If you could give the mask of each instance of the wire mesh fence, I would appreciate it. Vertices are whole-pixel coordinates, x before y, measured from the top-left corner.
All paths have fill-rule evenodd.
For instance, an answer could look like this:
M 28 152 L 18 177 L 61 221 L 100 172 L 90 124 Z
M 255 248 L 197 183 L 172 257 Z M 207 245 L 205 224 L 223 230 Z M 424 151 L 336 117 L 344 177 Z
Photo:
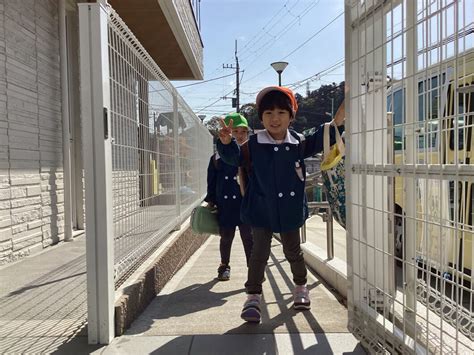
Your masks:
M 113 202 L 115 261 L 115 278 L 118 283 L 173 230 L 187 217 L 194 206 L 202 201 L 205 190 L 207 161 L 212 153 L 212 138 L 208 131 L 177 92 L 159 68 L 117 14 L 110 8 L 108 35 L 108 43 L 110 74 L 110 82 L 113 186 Z
M 346 64 L 350 118 L 346 139 L 349 155 L 346 160 L 348 175 L 348 268 L 351 288 L 349 294 L 350 327 L 371 350 L 376 352 L 409 353 L 472 354 L 474 338 L 473 239 L 474 166 L 470 160 L 474 144 L 472 137 L 474 114 L 474 2 L 464 0 L 388 0 L 346 1 Z

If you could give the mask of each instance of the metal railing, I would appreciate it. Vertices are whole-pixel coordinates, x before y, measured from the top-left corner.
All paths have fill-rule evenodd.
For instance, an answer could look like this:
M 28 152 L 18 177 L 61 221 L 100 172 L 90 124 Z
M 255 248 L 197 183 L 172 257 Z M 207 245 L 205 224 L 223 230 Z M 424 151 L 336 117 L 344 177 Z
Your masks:
M 334 258 L 334 244 L 333 221 L 332 212 L 328 201 L 322 199 L 324 195 L 323 190 L 322 176 L 320 171 L 307 175 L 306 180 L 305 190 L 308 197 L 308 191 L 317 188 L 320 193 L 320 201 L 309 201 L 308 203 L 309 215 L 319 215 L 326 224 L 327 252 L 327 259 L 330 260 Z M 307 241 L 306 222 L 302 228 L 301 238 L 303 243 Z
M 471 159 L 474 143 L 472 136 L 474 128 L 474 38 L 470 32 L 474 19 L 473 1 L 441 0 L 419 1 L 373 0 L 371 1 L 345 1 L 346 75 L 346 164 L 348 291 L 349 327 L 373 353 L 402 354 L 474 354 L 474 281 L 473 277 L 474 231 L 474 166 Z
M 110 70 L 110 82 L 111 104 L 110 111 L 112 143 L 113 197 L 114 224 L 115 266 L 116 282 L 122 280 L 138 261 L 142 259 L 172 230 L 176 228 L 189 214 L 194 206 L 202 200 L 205 190 L 207 161 L 212 153 L 212 140 L 208 131 L 186 103 L 179 95 L 163 73 L 113 9 L 109 9 L 109 28 L 108 43 Z
M 79 4 L 81 76 L 81 113 L 83 118 L 86 200 L 86 244 L 88 301 L 88 335 L 90 343 L 109 343 L 114 335 L 114 289 L 122 282 L 156 249 L 172 230 L 176 230 L 202 200 L 206 190 L 206 173 L 208 160 L 212 153 L 212 137 L 133 34 L 115 12 L 103 2 Z

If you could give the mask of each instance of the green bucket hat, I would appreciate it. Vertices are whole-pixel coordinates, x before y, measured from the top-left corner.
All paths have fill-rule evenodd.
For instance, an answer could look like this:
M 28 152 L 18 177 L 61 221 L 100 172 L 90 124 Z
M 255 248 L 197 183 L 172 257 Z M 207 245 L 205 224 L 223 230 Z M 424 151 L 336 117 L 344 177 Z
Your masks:
M 249 128 L 248 125 L 247 119 L 242 115 L 239 113 L 231 113 L 226 116 L 224 120 L 226 125 L 228 125 L 229 124 L 231 119 L 233 120 L 233 128 L 242 127 Z

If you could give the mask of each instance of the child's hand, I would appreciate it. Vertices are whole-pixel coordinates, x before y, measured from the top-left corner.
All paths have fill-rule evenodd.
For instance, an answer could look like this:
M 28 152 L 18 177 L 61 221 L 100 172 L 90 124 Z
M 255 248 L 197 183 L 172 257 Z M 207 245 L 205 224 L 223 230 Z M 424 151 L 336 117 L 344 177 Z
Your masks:
M 220 141 L 224 144 L 230 144 L 230 143 L 232 139 L 232 134 L 233 122 L 232 118 L 229 122 L 229 126 L 228 124 L 227 126 L 223 118 L 220 118 L 221 129 L 219 131 L 219 137 Z
M 343 101 L 339 107 L 334 117 L 334 120 L 337 126 L 340 126 L 344 124 L 345 116 L 345 101 Z

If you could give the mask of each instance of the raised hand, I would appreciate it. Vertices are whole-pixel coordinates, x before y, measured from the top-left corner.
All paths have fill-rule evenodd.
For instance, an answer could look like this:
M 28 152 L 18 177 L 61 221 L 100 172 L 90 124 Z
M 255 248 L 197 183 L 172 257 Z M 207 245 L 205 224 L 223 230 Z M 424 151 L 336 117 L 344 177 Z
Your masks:
M 231 118 L 228 125 L 226 125 L 224 118 L 220 118 L 221 129 L 219 131 L 219 137 L 220 141 L 224 144 L 230 144 L 232 137 L 233 121 Z

